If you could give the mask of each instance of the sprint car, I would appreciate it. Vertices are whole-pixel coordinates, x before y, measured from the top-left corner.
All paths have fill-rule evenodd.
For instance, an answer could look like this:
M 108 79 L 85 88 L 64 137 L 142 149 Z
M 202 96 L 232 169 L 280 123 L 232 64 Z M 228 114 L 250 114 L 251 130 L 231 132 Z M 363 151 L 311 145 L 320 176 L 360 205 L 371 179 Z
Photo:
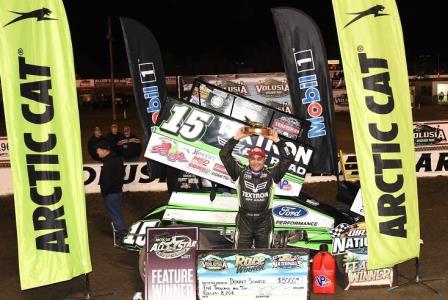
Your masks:
M 144 249 L 147 228 L 163 226 L 199 226 L 199 249 L 232 248 L 235 230 L 235 220 L 238 209 L 238 201 L 235 194 L 223 193 L 218 193 L 212 202 L 209 193 L 197 193 L 173 192 L 168 204 L 161 206 L 150 211 L 130 226 L 128 233 L 123 240 L 122 247 L 131 251 L 140 251 L 140 272 L 143 277 Z M 274 219 L 274 231 L 271 246 L 275 248 L 292 247 L 300 247 L 318 251 L 320 244 L 328 244 L 331 250 L 332 239 L 330 232 L 335 226 L 341 223 L 353 224 L 359 221 L 360 216 L 349 211 L 347 205 L 341 202 L 336 202 L 338 208 L 321 203 L 306 193 L 301 192 L 298 197 L 275 196 L 273 201 L 272 212 Z

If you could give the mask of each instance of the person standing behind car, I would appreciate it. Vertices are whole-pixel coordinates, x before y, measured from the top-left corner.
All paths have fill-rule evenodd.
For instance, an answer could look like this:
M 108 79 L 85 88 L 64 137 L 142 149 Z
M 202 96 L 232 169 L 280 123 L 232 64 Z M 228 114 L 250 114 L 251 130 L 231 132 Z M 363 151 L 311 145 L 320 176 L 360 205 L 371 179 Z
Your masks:
M 256 146 L 252 147 L 248 152 L 248 160 L 249 162 L 247 166 L 240 164 L 232 155 L 233 150 L 240 140 L 251 135 L 243 126 L 236 133 L 233 137 L 228 140 L 219 153 L 222 162 L 232 180 L 235 181 L 239 203 L 238 213 L 236 219 L 235 248 L 240 249 L 251 248 L 253 244 L 257 248 L 269 248 L 274 224 L 272 214 L 272 206 L 275 186 L 282 178 L 287 171 L 294 158 L 290 150 L 278 136 L 277 132 L 273 129 L 268 129 L 268 134 L 263 136 L 276 144 L 280 157 L 279 162 L 272 166 L 266 167 L 265 164 L 267 155 L 263 148 Z
M 112 124 L 111 127 L 111 132 L 106 135 L 106 139 L 109 143 L 111 147 L 111 150 L 117 154 L 119 156 L 121 156 L 121 147 L 117 143 L 123 139 L 123 135 L 122 133 L 118 131 L 118 125 L 116 124 Z
M 123 138 L 117 143 L 118 147 L 122 150 L 120 150 L 121 155 L 125 161 L 137 161 L 139 158 L 142 150 L 141 143 L 140 139 L 138 137 L 131 133 L 131 129 L 130 126 L 124 126 L 123 131 Z
M 97 145 L 100 141 L 105 140 L 104 136 L 102 134 L 102 129 L 98 126 L 97 125 L 94 129 L 94 133 L 92 137 L 88 140 L 88 152 L 92 159 L 93 160 L 96 162 L 100 162 L 101 161 L 97 153 L 96 152 Z
M 125 223 L 121 209 L 123 194 L 122 190 L 125 172 L 123 159 L 113 152 L 108 142 L 104 140 L 99 142 L 97 145 L 97 154 L 102 159 L 103 163 L 99 180 L 100 189 L 107 209 L 112 220 L 112 223 L 115 230 L 114 233 L 115 240 L 119 244 L 121 244 L 123 238 L 127 232 Z

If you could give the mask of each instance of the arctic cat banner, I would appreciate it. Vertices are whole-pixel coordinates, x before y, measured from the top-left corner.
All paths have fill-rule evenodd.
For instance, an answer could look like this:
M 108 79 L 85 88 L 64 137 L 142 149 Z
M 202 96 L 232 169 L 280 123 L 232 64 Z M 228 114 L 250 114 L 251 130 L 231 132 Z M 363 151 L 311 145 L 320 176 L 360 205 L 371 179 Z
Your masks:
M 400 21 L 395 0 L 365 1 L 333 0 L 334 9 L 349 99 L 355 146 L 362 191 L 369 244 L 368 251 L 368 269 L 376 269 L 391 266 L 419 256 L 420 240 L 417 186 L 415 168 L 413 129 L 408 79 L 403 39 Z
M 199 176 L 224 185 L 234 188 L 234 184 L 227 173 L 219 157 L 219 152 L 228 139 L 234 136 L 235 132 L 244 125 L 243 123 L 202 107 L 179 100 L 167 98 L 158 120 L 159 125 L 155 126 L 146 150 L 145 157 Z M 288 139 L 286 143 L 296 157 L 288 171 L 276 188 L 276 194 L 298 196 L 309 164 L 314 151 L 311 147 Z M 279 159 L 278 149 L 271 141 L 261 136 L 252 136 L 241 140 L 235 148 L 233 155 L 243 163 L 247 163 L 247 151 L 255 145 L 265 148 L 268 154 L 267 164 L 277 163 Z
M 88 245 L 80 130 L 72 49 L 69 29 L 63 3 L 59 0 L 33 1 L 0 1 L 0 70 L 13 180 L 21 289 L 27 289 L 71 279 L 76 276 L 92 271 Z
M 292 8 L 272 8 L 272 12 L 282 52 L 282 56 L 289 87 L 294 115 L 312 123 L 307 135 L 308 143 L 315 148 L 314 158 L 310 165 L 309 170 L 313 173 L 331 174 L 335 175 L 338 173 L 336 140 L 333 103 L 327 58 L 322 38 L 318 28 L 314 21 L 307 15 L 300 11 Z
M 225 115 L 246 123 L 249 121 L 260 123 L 276 130 L 279 135 L 295 140 L 304 141 L 306 133 L 309 129 L 310 122 L 301 119 L 282 111 L 273 108 L 245 97 L 235 94 L 221 88 L 202 81 L 196 80 L 192 87 L 191 94 L 188 100 L 193 103 L 198 104 L 203 107 L 219 112 Z
M 151 128 L 156 122 L 166 95 L 165 77 L 162 59 L 158 43 L 152 33 L 142 24 L 132 19 L 121 17 L 120 20 L 124 37 L 129 66 L 133 82 L 133 87 L 136 107 L 142 130 L 142 135 L 143 145 L 146 145 L 151 135 Z M 160 178 L 165 178 L 164 169 L 160 164 L 151 161 L 149 164 L 151 174 L 150 175 L 151 179 Z

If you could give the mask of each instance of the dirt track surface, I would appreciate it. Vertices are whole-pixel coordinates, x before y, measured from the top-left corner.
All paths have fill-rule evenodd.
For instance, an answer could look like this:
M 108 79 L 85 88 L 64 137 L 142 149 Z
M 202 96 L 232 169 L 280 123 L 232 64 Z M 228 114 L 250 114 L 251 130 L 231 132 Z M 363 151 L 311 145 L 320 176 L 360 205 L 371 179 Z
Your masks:
M 137 266 L 138 254 L 113 247 L 109 218 L 99 195 L 87 195 L 87 209 L 90 247 L 93 271 L 90 275 L 90 282 L 92 295 L 115 291 L 115 294 L 98 298 L 114 300 L 132 299 L 132 295 L 137 291 L 143 291 L 144 286 L 140 279 Z M 448 200 L 448 177 L 418 179 L 421 234 L 424 244 L 421 249 L 421 269 L 420 274 L 423 278 L 448 277 L 448 259 L 446 254 L 448 247 Z M 0 197 L 0 237 L 3 242 L 0 248 L 0 299 L 41 300 L 58 300 L 77 293 L 82 297 L 85 285 L 83 275 L 69 281 L 25 291 L 20 290 L 18 270 L 17 243 L 13 202 L 13 197 Z M 339 285 L 335 296 L 310 295 L 310 299 L 345 299 L 350 300 L 361 299 L 365 300 L 390 299 L 437 299 L 436 294 L 417 285 L 411 285 L 390 293 L 384 288 L 372 288 L 344 291 Z M 123 210 L 128 224 L 140 217 L 147 210 L 167 201 L 168 197 L 167 193 L 126 193 Z M 81 117 L 83 143 L 85 145 L 93 127 L 97 124 L 107 128 L 110 124 L 110 111 L 101 112 L 93 110 L 82 112 Z M 325 203 L 334 203 L 337 188 L 334 182 L 328 183 L 305 183 L 303 190 Z M 353 152 L 350 121 L 347 113 L 336 114 L 339 147 L 346 152 Z M 448 111 L 437 107 L 424 106 L 419 110 L 414 110 L 414 121 L 448 119 Z M 448 299 L 448 282 L 435 281 L 429 284 L 444 294 L 444 299 Z M 412 278 L 414 270 L 412 261 L 399 265 L 399 271 Z M 130 124 L 139 135 L 138 123 L 134 117 L 134 111 L 129 111 L 129 120 L 119 120 L 119 124 Z M 4 132 L 4 128 L 0 128 L 0 135 Z M 399 283 L 404 282 L 399 277 Z

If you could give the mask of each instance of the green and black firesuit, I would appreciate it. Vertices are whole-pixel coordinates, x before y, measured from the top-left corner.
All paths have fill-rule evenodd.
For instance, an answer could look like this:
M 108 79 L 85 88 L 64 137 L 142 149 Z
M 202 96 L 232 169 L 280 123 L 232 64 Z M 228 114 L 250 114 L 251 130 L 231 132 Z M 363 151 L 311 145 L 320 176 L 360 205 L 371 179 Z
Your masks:
M 229 175 L 235 182 L 238 194 L 239 202 L 239 210 L 236 219 L 235 247 L 239 249 L 252 248 L 254 242 L 256 248 L 268 248 L 270 245 L 271 235 L 273 228 L 272 204 L 273 200 L 275 184 L 279 183 L 293 161 L 294 157 L 289 149 L 281 139 L 276 145 L 279 150 L 280 158 L 279 163 L 269 167 L 265 167 L 258 172 L 254 172 L 249 166 L 243 166 L 233 158 L 232 153 L 234 147 L 238 144 L 238 140 L 230 138 L 220 152 L 220 157 Z

